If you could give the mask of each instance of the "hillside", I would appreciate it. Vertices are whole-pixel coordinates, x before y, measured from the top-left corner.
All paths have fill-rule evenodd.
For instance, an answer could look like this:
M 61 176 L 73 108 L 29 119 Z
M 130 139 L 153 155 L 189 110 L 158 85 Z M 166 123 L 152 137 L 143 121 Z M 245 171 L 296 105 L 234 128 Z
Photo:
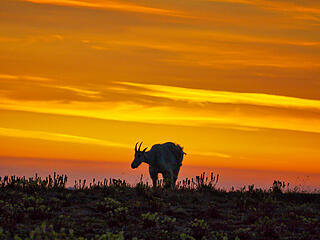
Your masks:
M 187 179 L 179 184 L 176 190 L 166 189 L 162 187 L 152 188 L 140 182 L 135 186 L 130 186 L 121 180 L 110 179 L 103 182 L 93 182 L 88 185 L 82 181 L 77 182 L 74 189 L 65 189 L 67 177 L 56 175 L 42 179 L 38 177 L 31 178 L 3 177 L 0 180 L 0 239 L 182 239 L 254 240 L 273 239 L 292 239 L 318 240 L 320 235 L 320 194 L 312 193 L 303 193 L 285 190 L 286 184 L 276 181 L 269 190 L 255 189 L 253 185 L 242 189 L 227 192 L 215 188 L 217 180 L 213 175 L 207 179 L 204 174 L 194 179 Z

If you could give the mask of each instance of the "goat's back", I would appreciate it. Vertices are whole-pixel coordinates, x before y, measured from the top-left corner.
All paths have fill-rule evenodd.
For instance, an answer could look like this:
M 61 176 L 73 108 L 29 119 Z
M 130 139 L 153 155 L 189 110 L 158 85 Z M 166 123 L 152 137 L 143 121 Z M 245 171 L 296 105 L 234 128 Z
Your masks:
M 178 165 L 181 166 L 182 164 L 183 156 L 185 153 L 183 152 L 183 148 L 179 145 L 172 142 L 168 142 L 161 144 L 157 144 L 153 145 L 150 151 L 158 151 L 169 152 L 174 155 L 175 158 Z

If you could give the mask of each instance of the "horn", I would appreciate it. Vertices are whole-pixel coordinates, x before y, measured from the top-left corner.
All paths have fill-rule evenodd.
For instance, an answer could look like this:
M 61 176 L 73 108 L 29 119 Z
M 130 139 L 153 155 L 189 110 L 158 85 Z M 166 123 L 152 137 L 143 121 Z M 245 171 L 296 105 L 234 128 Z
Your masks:
M 146 147 L 145 150 L 144 148 L 142 152 L 145 152 L 148 147 Z
M 140 149 L 143 142 L 141 142 L 139 146 L 138 151 L 142 151 Z
M 135 146 L 135 151 L 139 151 L 137 149 L 137 144 L 140 142 L 137 142 Z

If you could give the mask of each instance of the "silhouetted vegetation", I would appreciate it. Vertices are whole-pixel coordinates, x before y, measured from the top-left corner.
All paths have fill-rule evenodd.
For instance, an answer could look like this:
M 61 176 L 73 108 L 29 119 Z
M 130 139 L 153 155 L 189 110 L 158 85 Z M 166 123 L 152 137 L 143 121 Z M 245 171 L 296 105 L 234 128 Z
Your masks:
M 88 184 L 83 180 L 76 181 L 73 189 L 66 189 L 67 176 L 53 174 L 44 179 L 37 176 L 33 178 L 18 177 L 14 176 L 0 178 L 0 239 L 69 239 L 73 240 L 88 239 L 100 240 L 105 239 L 179 239 L 183 240 L 202 239 L 225 240 L 270 240 L 281 239 L 318 240 L 320 235 L 320 194 L 290 191 L 287 183 L 276 180 L 268 190 L 258 189 L 251 185 L 238 190 L 227 191 L 216 188 L 219 178 L 212 174 L 208 178 L 204 173 L 197 177 L 184 180 L 178 183 L 175 190 L 164 188 L 161 180 L 158 187 L 153 188 L 141 181 L 135 186 L 129 186 L 124 180 L 108 179 L 101 181 L 93 181 Z

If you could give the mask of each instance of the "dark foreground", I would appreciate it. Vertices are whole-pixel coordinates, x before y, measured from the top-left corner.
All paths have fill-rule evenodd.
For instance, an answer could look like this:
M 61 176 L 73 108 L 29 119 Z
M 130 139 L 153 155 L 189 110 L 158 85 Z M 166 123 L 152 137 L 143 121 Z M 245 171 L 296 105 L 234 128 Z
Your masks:
M 216 179 L 206 179 L 204 175 L 193 180 L 187 180 L 181 183 L 176 190 L 168 190 L 161 187 L 153 189 L 144 184 L 140 183 L 133 187 L 120 180 L 106 180 L 102 183 L 91 183 L 88 188 L 81 182 L 75 183 L 76 190 L 69 190 L 65 188 L 66 180 L 65 176 L 48 177 L 45 181 L 38 178 L 27 179 L 10 177 L 0 178 L 0 239 L 131 239 L 203 239 L 236 240 L 291 239 L 320 240 L 320 194 L 301 193 L 284 191 L 284 184 L 276 181 L 269 190 L 255 189 L 251 186 L 235 191 L 227 192 L 215 189 Z

